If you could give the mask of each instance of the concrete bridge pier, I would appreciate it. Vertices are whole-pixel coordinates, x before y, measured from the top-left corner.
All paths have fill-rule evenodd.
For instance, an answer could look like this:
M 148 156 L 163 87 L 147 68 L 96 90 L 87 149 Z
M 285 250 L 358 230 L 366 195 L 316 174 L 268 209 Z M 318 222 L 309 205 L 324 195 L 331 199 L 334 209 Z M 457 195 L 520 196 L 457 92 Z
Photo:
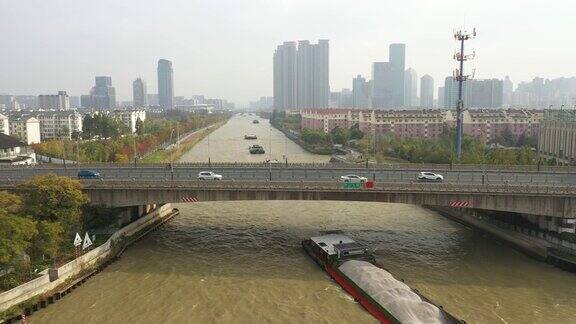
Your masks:
M 131 223 L 145 215 L 156 208 L 158 204 L 146 204 L 144 205 L 128 206 L 124 208 L 124 209 L 118 216 L 118 223 L 122 226 Z

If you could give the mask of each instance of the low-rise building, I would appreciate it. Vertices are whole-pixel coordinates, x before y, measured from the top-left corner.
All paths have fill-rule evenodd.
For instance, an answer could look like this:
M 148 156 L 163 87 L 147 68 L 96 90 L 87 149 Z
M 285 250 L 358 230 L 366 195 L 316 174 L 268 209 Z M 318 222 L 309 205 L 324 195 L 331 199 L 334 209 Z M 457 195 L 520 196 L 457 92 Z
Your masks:
M 2 133 L 6 135 L 9 135 L 9 120 L 7 116 L 0 114 L 0 133 Z
M 538 136 L 539 127 L 543 115 L 543 111 L 533 110 L 505 109 L 479 109 L 477 110 L 467 110 L 463 112 L 463 122 L 464 134 L 478 138 L 483 139 L 487 142 L 491 142 L 506 133 L 510 133 L 516 139 L 523 135 L 529 137 L 533 137 Z
M 60 91 L 55 95 L 38 95 L 38 108 L 43 109 L 66 110 L 70 109 L 70 98 L 66 92 L 67 91 Z
M 301 125 L 303 129 L 321 129 L 327 133 L 336 127 L 349 128 L 357 124 L 362 132 L 390 133 L 401 138 L 437 138 L 442 136 L 445 128 L 455 127 L 456 121 L 455 111 L 449 110 L 432 109 L 412 110 L 369 110 L 347 109 L 308 109 L 299 111 L 302 117 Z M 480 109 L 476 110 L 466 110 L 463 114 L 463 122 L 464 134 L 479 138 L 489 143 L 508 131 L 516 138 L 522 136 L 538 136 L 539 122 L 542 118 L 542 111 L 526 110 L 496 110 Z
M 40 134 L 42 140 L 55 139 L 73 139 L 73 134 L 82 132 L 82 118 L 81 114 L 75 111 L 43 111 L 41 112 L 34 112 L 30 114 L 40 121 Z
M 129 128 L 132 133 L 136 133 L 136 123 L 139 118 L 143 123 L 146 118 L 146 110 L 117 110 L 110 113 L 113 117 L 114 116 L 118 118 Z
M 538 144 L 538 151 L 541 156 L 549 158 L 555 158 L 561 162 L 568 163 L 576 163 L 576 112 L 567 110 L 547 110 L 541 123 Z
M 40 124 L 38 119 L 26 115 L 18 117 L 10 118 L 9 127 L 11 136 L 16 138 L 27 144 L 31 144 L 40 143 L 41 139 L 40 130 Z
M 360 130 L 366 133 L 390 133 L 402 138 L 437 138 L 442 135 L 447 112 L 440 110 L 370 110 L 348 109 L 312 109 L 301 111 L 303 129 L 321 129 L 327 133 L 336 127 L 345 128 L 349 128 L 357 124 Z
M 10 164 L 11 165 L 28 165 L 36 163 L 36 159 L 35 154 L 26 144 L 13 137 L 0 133 L 0 165 Z

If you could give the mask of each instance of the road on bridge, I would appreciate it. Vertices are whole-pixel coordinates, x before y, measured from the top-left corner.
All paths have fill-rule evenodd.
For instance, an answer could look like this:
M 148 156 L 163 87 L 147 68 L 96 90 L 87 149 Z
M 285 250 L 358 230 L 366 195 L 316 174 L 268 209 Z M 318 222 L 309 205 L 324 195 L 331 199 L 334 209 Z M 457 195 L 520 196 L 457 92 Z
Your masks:
M 341 176 L 347 174 L 356 174 L 380 182 L 392 182 L 409 183 L 415 181 L 419 170 L 409 169 L 381 169 L 341 167 L 329 164 L 304 166 L 300 165 L 296 167 L 280 164 L 270 167 L 266 165 L 238 166 L 233 164 L 208 166 L 204 165 L 176 164 L 172 170 L 165 166 L 131 166 L 125 165 L 69 166 L 65 168 L 61 166 L 19 167 L 0 168 L 0 180 L 23 180 L 35 175 L 50 173 L 75 178 L 79 169 L 88 169 L 98 171 L 104 180 L 125 179 L 131 179 L 157 181 L 176 180 L 187 180 L 196 179 L 199 171 L 212 171 L 222 175 L 225 180 L 245 180 L 263 181 L 271 179 L 275 181 L 338 181 Z M 438 170 L 437 172 L 444 175 L 445 181 L 450 183 L 477 184 L 487 183 L 496 184 L 528 184 L 532 183 L 541 185 L 576 184 L 576 174 L 568 172 L 542 172 L 528 171 Z M 433 170 L 420 170 L 424 171 L 435 171 Z

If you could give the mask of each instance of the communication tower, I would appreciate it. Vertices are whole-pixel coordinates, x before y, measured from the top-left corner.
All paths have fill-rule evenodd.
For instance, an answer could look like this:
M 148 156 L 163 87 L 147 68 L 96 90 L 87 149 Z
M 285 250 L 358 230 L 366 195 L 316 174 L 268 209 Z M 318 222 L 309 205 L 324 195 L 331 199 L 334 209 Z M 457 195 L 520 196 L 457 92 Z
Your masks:
M 463 82 L 473 77 L 473 75 L 464 75 L 464 62 L 473 59 L 475 56 L 475 51 L 471 54 L 466 55 L 464 51 L 464 42 L 476 36 L 476 29 L 474 28 L 471 34 L 463 30 L 454 31 L 454 37 L 460 44 L 460 50 L 454 55 L 454 59 L 459 62 L 459 69 L 454 70 L 454 75 L 458 83 L 458 100 L 457 104 L 456 137 L 456 151 L 458 160 L 460 160 L 462 156 L 463 119 L 464 102 L 463 101 Z

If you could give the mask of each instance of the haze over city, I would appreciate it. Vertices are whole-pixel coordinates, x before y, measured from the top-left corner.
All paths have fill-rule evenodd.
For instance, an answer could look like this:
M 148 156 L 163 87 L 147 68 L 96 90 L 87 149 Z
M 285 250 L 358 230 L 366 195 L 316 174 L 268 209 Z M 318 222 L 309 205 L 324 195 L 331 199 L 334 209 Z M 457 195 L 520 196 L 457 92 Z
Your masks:
M 276 46 L 287 40 L 330 39 L 330 88 L 335 91 L 352 87 L 352 78 L 359 74 L 370 76 L 371 62 L 387 60 L 389 43 L 406 43 L 406 67 L 414 68 L 420 75 L 431 74 L 439 87 L 456 66 L 452 57 L 457 45 L 452 36 L 453 29 L 462 27 L 478 29 L 479 36 L 469 44 L 471 50 L 476 50 L 477 58 L 468 68 L 475 68 L 477 78 L 502 78 L 508 74 L 513 82 L 528 81 L 537 76 L 548 78 L 576 75 L 576 66 L 572 63 L 576 53 L 572 33 L 573 19 L 568 1 L 541 2 L 537 1 L 507 2 L 497 1 L 465 2 L 451 1 L 386 3 L 379 1 L 178 1 L 165 2 L 141 1 L 91 3 L 70 1 L 15 1 L 1 0 L 0 5 L 0 39 L 4 49 L 0 53 L 0 93 L 21 94 L 53 93 L 62 89 L 75 96 L 88 93 L 96 75 L 108 75 L 112 77 L 119 101 L 132 99 L 132 81 L 140 76 L 148 83 L 151 93 L 156 92 L 156 65 L 159 58 L 168 58 L 174 63 L 174 95 L 187 96 L 198 94 L 229 99 L 241 107 L 258 97 L 272 95 L 272 54 Z

